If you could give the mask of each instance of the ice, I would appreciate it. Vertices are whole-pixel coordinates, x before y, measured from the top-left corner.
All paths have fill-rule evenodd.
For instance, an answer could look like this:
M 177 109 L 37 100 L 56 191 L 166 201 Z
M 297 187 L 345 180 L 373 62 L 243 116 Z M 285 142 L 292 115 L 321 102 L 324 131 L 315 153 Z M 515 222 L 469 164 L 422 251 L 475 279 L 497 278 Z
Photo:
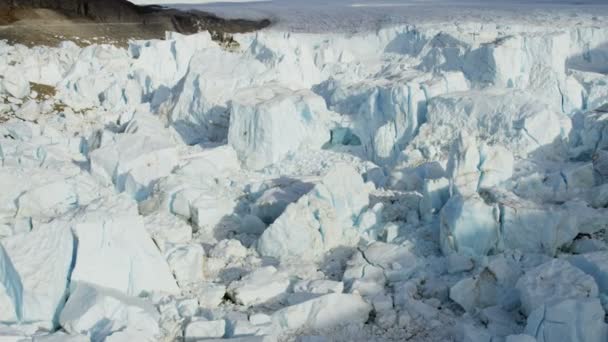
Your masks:
M 608 252 L 600 251 L 601 252 L 596 252 L 573 256 L 568 259 L 570 263 L 581 270 L 588 275 L 592 276 L 595 280 L 601 294 L 604 295 L 608 294 L 608 264 L 606 264 L 606 260 L 608 260 Z
M 319 149 L 330 140 L 328 125 L 331 114 L 327 111 L 323 99 L 308 90 L 293 91 L 278 85 L 268 85 L 261 88 L 250 88 L 239 91 L 232 100 L 230 106 L 230 126 L 228 134 L 228 142 L 236 150 L 240 160 L 250 169 L 260 169 L 275 163 L 302 148 Z
M 447 255 L 455 253 L 466 254 L 471 256 L 486 255 L 491 251 L 497 249 L 499 240 L 499 210 L 497 206 L 487 204 L 480 196 L 475 194 L 469 197 L 463 197 L 459 195 L 452 197 L 443 208 L 440 215 L 441 219 L 441 247 L 443 252 Z
M 52 334 L 39 336 L 35 336 L 33 339 L 34 342 L 90 342 L 90 338 L 84 335 L 69 335 L 65 333 L 61 332 L 57 332 Z
M 484 144 L 479 145 L 474 137 L 469 136 L 465 131 L 456 141 L 450 152 L 450 157 L 446 170 L 452 184 L 452 192 L 461 194 L 466 197 L 471 195 L 478 191 L 496 186 L 510 178 L 513 174 L 514 160 L 512 153 L 501 145 L 491 146 Z
M 156 212 L 155 214 L 149 215 L 144 217 L 144 225 L 147 231 L 151 236 L 155 243 L 161 251 L 165 251 L 173 246 L 190 242 L 192 239 L 192 227 L 184 220 L 168 213 L 162 212 Z
M 2 86 L 5 91 L 12 96 L 19 99 L 23 98 L 30 94 L 30 85 L 28 81 L 24 78 L 22 76 L 19 69 L 15 68 L 4 70 L 4 77 L 2 81 Z
M 224 285 L 211 283 L 201 283 L 203 284 L 198 284 L 199 288 L 197 295 L 201 307 L 206 308 L 214 308 L 220 305 L 226 293 L 226 288 Z
M 143 218 L 138 215 L 136 205 L 124 195 L 120 197 L 101 199 L 84 208 L 74 217 L 65 223 L 73 229 L 78 241 L 78 247 L 76 255 L 76 263 L 71 277 L 72 285 L 83 282 L 115 290 L 131 296 L 136 296 L 146 292 L 154 292 L 179 293 L 179 289 L 167 264 L 144 227 Z
M 71 292 L 69 299 L 59 318 L 62 328 L 72 335 L 80 333 L 90 337 L 92 342 L 97 341 L 103 341 L 114 333 L 132 332 L 135 339 L 142 341 L 153 341 L 159 333 L 159 328 L 158 324 L 159 316 L 153 305 L 141 299 L 134 297 L 129 297 L 117 291 L 88 284 L 80 281 Z
M 521 277 L 516 286 L 519 292 L 523 310 L 525 314 L 529 315 L 536 309 L 545 305 L 549 306 L 554 303 L 562 300 L 571 298 L 576 299 L 598 297 L 598 286 L 593 278 L 564 260 L 556 259 L 548 263 L 543 264 L 533 269 L 528 271 Z
M 118 191 L 125 191 L 140 201 L 146 199 L 150 194 L 155 181 L 170 174 L 180 161 L 177 146 L 170 139 L 171 133 L 164 129 L 154 127 L 161 124 L 153 121 L 158 119 L 151 117 L 146 118 L 141 115 L 132 120 L 126 128 L 126 133 L 117 137 L 115 141 L 104 145 L 90 153 L 91 167 L 91 172 L 103 181 L 114 183 Z M 150 119 L 151 125 L 145 122 Z M 148 126 L 141 127 L 141 123 Z
M 2 276 L 2 282 L 0 290 L 3 306 L 1 321 L 9 323 L 18 323 L 22 322 L 33 323 L 47 329 L 52 329 L 57 322 L 57 315 L 64 303 L 74 250 L 74 238 L 69 228 L 58 225 L 53 225 L 46 227 L 42 227 L 32 232 L 3 239 L 0 243 L 0 249 Z
M 312 260 L 317 259 L 332 248 L 345 243 L 352 239 L 354 231 L 350 229 L 361 212 L 369 203 L 369 193 L 373 185 L 365 184 L 359 174 L 352 167 L 345 164 L 335 166 L 308 194 L 303 196 L 295 203 L 289 205 L 284 212 L 262 235 L 258 241 L 257 249 L 260 254 L 283 259 L 297 258 L 305 260 Z
M 506 337 L 505 342 L 537 342 L 537 340 L 533 337 L 529 335 L 521 334 L 517 335 L 510 335 Z
M 608 336 L 608 327 L 604 321 L 605 313 L 600 304 L 599 299 L 567 299 L 560 302 L 542 305 L 534 310 L 528 318 L 525 332 L 530 335 L 535 337 L 538 342 L 569 341 L 577 342 L 588 341 L 605 341 Z
M 296 293 L 301 292 L 306 293 L 319 294 L 338 293 L 342 293 L 344 290 L 344 285 L 342 282 L 327 280 L 313 280 L 309 281 L 303 280 L 294 284 L 293 291 Z
M 262 304 L 271 300 L 275 300 L 286 293 L 291 283 L 287 276 L 272 266 L 267 266 L 254 271 L 242 278 L 237 282 L 233 282 L 228 288 L 228 295 L 231 296 L 236 303 L 247 306 Z
M 276 340 L 379 341 L 605 341 L 607 300 L 605 275 L 608 160 L 606 113 L 608 32 L 600 23 L 608 21 L 602 5 L 570 4 L 461 4 L 456 0 L 429 4 L 406 2 L 397 4 L 288 1 L 279 0 L 251 5 L 209 5 L 209 10 L 267 17 L 276 11 L 272 27 L 255 32 L 228 35 L 167 33 L 165 40 L 131 41 L 128 46 L 60 44 L 56 47 L 31 47 L 0 42 L 0 327 L 0 341 L 85 340 L 116 342 L 193 340 L 272 341 Z
M 266 68 L 260 61 L 237 54 L 224 54 L 219 46 L 214 44 L 205 49 L 195 52 L 190 60 L 189 66 L 185 76 L 176 86 L 173 90 L 175 99 L 168 110 L 171 122 L 186 143 L 191 144 L 203 141 L 222 141 L 227 137 L 228 129 L 228 102 L 238 90 L 257 84 Z M 224 67 L 231 64 L 230 68 Z M 242 75 L 235 78 L 234 75 Z
M 332 79 L 321 85 L 317 91 L 323 95 L 331 109 L 349 116 L 351 121 L 348 125 L 359 142 L 367 152 L 368 157 L 375 162 L 393 160 L 396 156 L 414 137 L 419 127 L 425 120 L 425 116 L 427 101 L 438 95 L 450 92 L 468 90 L 469 86 L 463 74 L 455 72 L 437 76 L 433 78 L 427 75 L 410 72 L 394 75 L 386 75 L 386 79 L 365 79 L 352 84 Z
M 464 309 L 469 312 L 473 311 L 478 308 L 485 308 L 494 306 L 500 303 L 499 289 L 496 277 L 490 270 L 485 269 L 477 276 L 463 279 L 450 288 L 449 297 Z
M 465 271 L 469 271 L 473 269 L 475 264 L 472 258 L 465 255 L 451 254 L 447 256 L 447 267 L 449 273 L 457 273 Z
M 226 321 L 224 320 L 209 321 L 203 320 L 194 320 L 187 324 L 185 331 L 185 341 L 196 341 L 215 338 L 222 338 L 226 333 Z
M 131 42 L 129 46 L 129 52 L 134 60 L 132 68 L 137 76 L 146 77 L 141 84 L 146 84 L 146 88 L 143 94 L 149 96 L 153 93 L 161 94 L 164 90 L 168 91 L 176 86 L 179 81 L 186 75 L 190 61 L 195 53 L 200 50 L 215 46 L 209 33 L 203 32 L 193 35 L 183 35 L 171 32 L 167 36 L 165 40 L 137 41 Z
M 167 261 L 179 286 L 183 288 L 189 285 L 201 282 L 204 278 L 203 269 L 205 254 L 202 246 L 197 244 L 190 244 L 186 245 L 177 245 L 167 250 L 166 255 Z
M 305 328 L 310 329 L 322 329 L 333 328 L 343 325 L 352 325 L 363 324 L 367 319 L 372 308 L 357 295 L 347 294 L 328 294 L 317 298 L 279 310 L 272 315 L 272 322 L 283 329 L 290 330 L 297 330 Z
M 279 180 L 270 184 L 270 188 L 264 191 L 255 201 L 251 209 L 253 214 L 254 214 L 267 224 L 273 223 L 284 211 L 288 205 L 295 202 L 301 197 L 310 191 L 314 185 L 309 183 L 295 180 L 279 179 Z
M 463 132 L 491 145 L 502 145 L 517 157 L 524 157 L 538 149 L 566 137 L 571 129 L 570 119 L 564 114 L 540 103 L 534 98 L 522 91 L 512 90 L 500 90 L 493 89 L 480 92 L 454 93 L 436 97 L 429 102 L 427 117 L 427 122 L 421 126 L 419 133 L 406 150 L 423 154 L 426 160 L 436 160 L 444 155 L 443 150 Z M 552 124 L 546 126 L 547 121 Z

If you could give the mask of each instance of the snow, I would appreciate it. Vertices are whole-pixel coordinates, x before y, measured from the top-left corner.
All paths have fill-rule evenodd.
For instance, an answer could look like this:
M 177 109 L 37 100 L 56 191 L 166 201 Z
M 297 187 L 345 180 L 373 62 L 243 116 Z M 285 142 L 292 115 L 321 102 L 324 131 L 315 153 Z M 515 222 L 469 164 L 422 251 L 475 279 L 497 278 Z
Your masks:
M 67 42 L 55 47 L 28 47 L 0 42 L 0 308 L 0 340 L 173 341 L 177 340 L 290 341 L 605 341 L 608 194 L 607 53 L 606 7 L 599 4 L 497 3 L 369 1 L 300 2 L 277 0 L 265 3 L 185 5 L 231 14 L 274 18 L 274 25 L 262 31 L 231 35 L 235 42 L 226 48 L 205 32 L 188 36 L 168 32 L 165 40 L 131 41 L 127 49 L 108 45 L 79 46 Z

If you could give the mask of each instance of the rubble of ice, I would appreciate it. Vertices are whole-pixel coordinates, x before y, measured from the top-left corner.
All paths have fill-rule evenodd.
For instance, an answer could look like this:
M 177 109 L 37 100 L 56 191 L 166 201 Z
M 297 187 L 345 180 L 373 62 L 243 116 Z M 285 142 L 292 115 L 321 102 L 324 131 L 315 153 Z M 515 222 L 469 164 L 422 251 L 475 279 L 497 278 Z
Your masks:
M 0 43 L 0 341 L 366 341 L 603 342 L 607 341 L 608 279 L 608 33 L 605 14 L 562 10 L 541 16 L 469 17 L 417 19 L 408 24 L 386 23 L 356 32 L 306 32 L 285 29 L 285 22 L 255 33 L 234 34 L 235 46 L 228 50 L 205 32 L 188 36 L 168 32 L 166 40 L 132 41 L 127 49 L 103 44 L 81 47 L 67 41 L 56 47 L 30 47 Z

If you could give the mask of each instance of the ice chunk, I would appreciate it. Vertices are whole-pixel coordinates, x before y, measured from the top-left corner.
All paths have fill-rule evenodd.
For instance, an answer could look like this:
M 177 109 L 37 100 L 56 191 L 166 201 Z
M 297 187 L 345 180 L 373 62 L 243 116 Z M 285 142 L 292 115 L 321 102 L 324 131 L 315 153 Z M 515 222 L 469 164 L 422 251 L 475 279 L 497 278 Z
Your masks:
M 477 308 L 487 308 L 499 304 L 501 300 L 500 295 L 500 289 L 495 275 L 489 269 L 485 269 L 477 276 L 463 279 L 450 288 L 449 297 L 467 311 L 470 312 Z
M 220 305 L 226 293 L 226 286 L 221 284 L 209 283 L 200 283 L 197 292 L 197 297 L 202 308 L 215 308 Z
M 145 230 L 142 217 L 137 214 L 137 206 L 128 198 L 122 195 L 117 197 L 104 198 L 94 202 L 83 209 L 67 223 L 71 227 L 78 239 L 78 246 L 75 267 L 72 274 L 72 283 L 85 282 L 95 285 L 117 290 L 128 295 L 136 296 L 144 292 L 164 292 L 174 294 L 179 293 L 179 289 L 176 284 L 169 267 L 152 240 Z
M 537 342 L 600 342 L 608 340 L 608 327 L 604 321 L 605 313 L 598 298 L 591 299 L 567 299 L 560 302 L 549 304 L 544 304 L 538 307 L 532 312 L 528 318 L 525 333 L 535 337 Z
M 15 113 L 15 116 L 23 120 L 28 121 L 34 122 L 38 119 L 41 114 L 41 109 L 38 103 L 34 100 L 29 100 L 22 105 Z
M 471 195 L 480 190 L 493 187 L 510 178 L 513 174 L 514 160 L 512 153 L 504 147 L 499 145 L 493 146 L 486 145 L 485 143 L 479 144 L 474 137 L 463 132 L 455 142 L 450 152 L 450 157 L 447 167 L 447 172 L 450 179 L 453 193 L 458 193 L 466 197 Z
M 231 181 L 222 176 L 210 178 L 200 175 L 192 175 L 196 170 L 190 170 L 183 174 L 181 168 L 168 177 L 161 179 L 154 188 L 154 195 L 145 202 L 153 210 L 157 208 L 166 212 L 174 214 L 183 219 L 191 221 L 194 227 L 204 231 L 210 232 L 225 220 L 231 218 L 237 208 L 238 198 L 243 195 L 240 189 L 236 188 Z
M 5 91 L 12 96 L 19 99 L 23 98 L 30 94 L 30 85 L 28 81 L 23 76 L 21 72 L 18 68 L 14 67 L 8 67 L 4 72 L 4 77 L 2 81 L 2 85 Z
M 231 283 L 228 289 L 228 294 L 239 304 L 247 306 L 255 305 L 264 303 L 270 300 L 276 299 L 287 292 L 290 285 L 290 280 L 284 273 L 280 272 L 273 266 L 267 266 L 252 272 L 236 282 Z
M 222 338 L 226 333 L 226 320 L 220 320 L 210 321 L 198 319 L 195 319 L 186 326 L 185 333 L 185 341 L 187 342 L 196 341 L 213 338 Z
M 553 143 L 567 137 L 572 128 L 571 120 L 564 114 L 540 102 L 534 97 L 523 91 L 517 90 L 502 90 L 492 89 L 481 92 L 454 93 L 439 96 L 429 101 L 427 122 L 420 127 L 419 133 L 404 153 L 411 157 L 415 153 L 422 154 L 422 161 L 443 159 L 450 143 L 456 139 L 461 132 L 466 132 L 489 145 L 502 145 L 516 157 L 524 157 L 543 146 L 548 154 Z
M 116 332 L 125 331 L 135 332 L 138 340 L 143 341 L 153 341 L 160 332 L 158 324 L 159 315 L 153 305 L 141 299 L 127 296 L 117 291 L 80 282 L 73 289 L 66 305 L 61 314 L 59 320 L 64 330 L 71 334 L 83 334 L 89 336 L 92 342 L 99 341 L 104 341 L 106 337 Z
M 351 294 L 328 294 L 299 304 L 287 307 L 276 312 L 272 316 L 273 323 L 285 330 L 291 330 L 296 331 L 304 328 L 316 330 L 332 328 L 344 325 L 359 325 L 364 323 L 368 320 L 372 307 L 364 301 L 360 296 Z
M 533 337 L 529 335 L 521 334 L 517 335 L 511 335 L 507 336 L 505 342 L 537 342 L 537 340 Z
M 407 72 L 400 70 L 386 78 L 362 79 L 356 78 L 354 82 L 348 79 L 344 80 L 331 78 L 327 81 L 316 87 L 316 91 L 324 96 L 331 109 L 348 117 L 353 121 L 349 123 L 350 129 L 341 132 L 348 132 L 351 137 L 356 138 L 357 145 L 361 145 L 366 156 L 374 162 L 381 164 L 392 162 L 397 155 L 415 136 L 419 127 L 425 120 L 427 101 L 433 97 L 448 92 L 466 91 L 470 88 L 462 72 L 449 72 L 439 75 L 422 74 L 407 68 Z
M 301 292 L 316 294 L 341 293 L 344 291 L 344 285 L 342 282 L 327 280 L 313 280 L 309 281 L 307 280 L 303 280 L 298 282 L 294 285 L 293 291 L 296 293 Z
M 561 205 L 540 205 L 524 199 L 508 195 L 502 196 L 499 200 L 502 218 L 502 239 L 503 247 L 507 249 L 517 249 L 528 252 L 541 252 L 554 256 L 558 248 L 571 242 L 580 233 L 591 234 L 602 229 L 601 217 L 606 214 L 602 211 L 590 208 L 582 201 L 571 201 Z
M 144 217 L 144 224 L 146 229 L 153 239 L 155 243 L 161 251 L 165 252 L 171 246 L 175 244 L 182 244 L 190 242 L 192 239 L 192 227 L 184 220 L 169 213 L 160 211 L 156 211 L 155 213 Z
M 481 173 L 478 188 L 483 189 L 494 187 L 511 178 L 513 174 L 515 160 L 512 153 L 503 146 L 499 145 L 491 146 L 484 144 L 480 148 L 480 163 L 478 168 Z
M 600 251 L 604 251 L 608 250 L 608 245 L 603 241 L 595 239 L 583 237 L 574 241 L 571 247 L 571 251 L 575 254 L 583 254 L 596 252 Z
M 314 186 L 313 184 L 297 180 L 280 179 L 275 182 L 256 199 L 252 207 L 252 213 L 262 219 L 265 223 L 270 224 L 274 222 L 284 211 L 288 205 L 295 202 L 301 197 L 310 191 Z
M 523 311 L 527 316 L 534 310 L 546 304 L 549 306 L 561 300 L 572 298 L 576 299 L 587 298 L 593 298 L 598 296 L 598 286 L 595 281 L 590 275 L 586 274 L 566 261 L 559 259 L 555 259 L 528 271 L 518 280 L 516 287 L 519 292 Z
M 48 335 L 36 336 L 33 337 L 33 342 L 90 342 L 90 338 L 84 335 L 69 335 L 65 333 L 61 332 L 56 332 Z
M 440 235 L 441 247 L 444 254 L 448 255 L 453 253 L 466 254 L 472 256 L 486 255 L 491 251 L 497 249 L 499 240 L 499 211 L 497 206 L 487 204 L 480 196 L 476 194 L 466 198 L 458 195 L 451 198 L 441 211 Z
M 363 209 L 367 206 L 372 185 L 364 183 L 361 177 L 354 168 L 345 164 L 339 164 L 334 167 L 310 193 L 302 197 L 295 203 L 289 205 L 285 211 L 272 225 L 267 228 L 258 241 L 257 249 L 260 254 L 283 259 L 297 258 L 307 260 L 315 260 L 332 248 L 342 244 L 352 244 L 355 232 L 350 229 Z
M 194 284 L 202 281 L 204 277 L 203 272 L 203 268 L 205 253 L 202 246 L 198 244 L 190 244 L 186 245 L 178 245 L 170 249 L 166 253 L 166 259 L 178 283 L 182 288 L 191 284 Z
M 479 187 L 479 182 L 481 175 L 481 171 L 479 167 L 481 160 L 480 152 L 474 137 L 470 136 L 464 131 L 455 142 L 450 151 L 450 157 L 447 170 L 451 183 L 452 191 L 466 197 L 470 196 L 476 193 Z
M 322 98 L 307 90 L 294 92 L 288 89 L 275 85 L 267 85 L 261 88 L 255 88 L 243 90 L 237 94 L 231 103 L 231 115 L 228 142 L 236 151 L 243 164 L 252 169 L 261 169 L 282 160 L 290 154 L 304 148 L 313 149 L 320 149 L 330 138 L 328 125 L 329 113 Z
M 59 181 L 51 182 L 24 192 L 21 195 L 18 199 L 18 215 L 22 217 L 54 217 L 71 209 L 78 205 L 78 195 L 73 187 L 69 185 L 63 180 Z
M 427 221 L 432 220 L 433 215 L 440 212 L 440 211 L 450 198 L 450 181 L 446 178 L 442 177 L 437 179 L 425 179 L 423 184 L 422 191 L 423 198 L 420 204 L 421 217 Z
M 472 258 L 468 256 L 464 255 L 452 254 L 447 255 L 447 264 L 448 272 L 451 274 L 459 273 L 465 271 L 471 271 L 474 267 L 474 262 Z
M 192 57 L 185 76 L 173 89 L 172 93 L 175 98 L 169 111 L 169 120 L 187 144 L 193 144 L 203 141 L 223 141 L 227 137 L 230 113 L 227 107 L 227 102 L 232 99 L 238 90 L 260 83 L 264 78 L 261 74 L 267 69 L 259 60 L 245 57 L 241 54 L 225 53 L 218 45 L 214 44 L 205 49 L 195 52 Z M 230 69 L 225 67 L 231 65 Z
M 375 266 L 382 268 L 383 272 L 389 282 L 396 282 L 408 280 L 412 273 L 418 269 L 421 265 L 421 260 L 406 246 L 402 246 L 378 242 L 373 242 L 363 252 L 366 261 Z
M 56 322 L 58 312 L 62 307 L 65 297 L 69 274 L 73 256 L 74 238 L 69 228 L 59 225 L 41 226 L 31 233 L 14 236 L 4 239 L 0 244 L 0 281 L 0 299 L 3 308 L 0 314 L 2 322 L 39 322 L 40 326 L 50 330 Z
M 91 173 L 107 183 L 114 183 L 118 191 L 126 191 L 138 200 L 146 199 L 150 194 L 153 182 L 170 174 L 177 165 L 179 161 L 177 146 L 169 139 L 170 133 L 160 128 L 145 132 L 149 129 L 135 126 L 145 124 L 145 120 L 158 121 L 156 117 L 141 117 L 130 123 L 127 129 L 136 132 L 132 134 L 124 134 L 117 137 L 115 141 L 104 145 L 89 154 L 91 165 Z
M 582 114 L 580 121 L 582 121 L 581 127 L 574 131 L 571 143 L 570 154 L 576 158 L 589 158 L 597 151 L 608 147 L 608 139 L 606 134 L 608 133 L 608 114 L 605 110 L 598 109 L 598 110 L 589 112 Z
M 221 241 L 217 243 L 209 253 L 209 256 L 215 258 L 220 258 L 229 261 L 239 260 L 245 258 L 247 255 L 247 249 L 242 245 L 240 241 L 233 239 L 227 239 Z
M 22 304 L 23 288 L 19 275 L 2 245 L 0 245 L 0 304 L 3 309 L 0 313 L 0 321 L 5 322 L 19 322 L 23 314 Z
M 590 253 L 569 257 L 570 263 L 595 279 L 600 292 L 604 295 L 608 295 L 608 252 L 602 251 L 598 252 Z

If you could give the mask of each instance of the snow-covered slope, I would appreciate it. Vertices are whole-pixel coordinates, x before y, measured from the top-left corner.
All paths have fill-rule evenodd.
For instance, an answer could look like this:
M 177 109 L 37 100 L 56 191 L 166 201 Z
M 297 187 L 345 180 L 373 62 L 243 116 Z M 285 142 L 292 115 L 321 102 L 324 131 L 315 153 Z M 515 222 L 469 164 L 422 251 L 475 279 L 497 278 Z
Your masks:
M 207 32 L 191 36 L 168 34 L 166 41 L 133 41 L 128 50 L 99 44 L 82 48 L 67 42 L 55 48 L 0 45 L 0 341 L 190 341 L 228 339 L 236 341 L 607 341 L 608 251 L 608 30 L 606 13 L 583 6 L 575 17 L 568 6 L 539 15 L 523 14 L 486 18 L 495 12 L 456 13 L 452 19 L 437 16 L 350 33 L 285 31 L 281 25 L 256 33 L 235 35 L 238 45 L 228 49 L 215 43 Z

